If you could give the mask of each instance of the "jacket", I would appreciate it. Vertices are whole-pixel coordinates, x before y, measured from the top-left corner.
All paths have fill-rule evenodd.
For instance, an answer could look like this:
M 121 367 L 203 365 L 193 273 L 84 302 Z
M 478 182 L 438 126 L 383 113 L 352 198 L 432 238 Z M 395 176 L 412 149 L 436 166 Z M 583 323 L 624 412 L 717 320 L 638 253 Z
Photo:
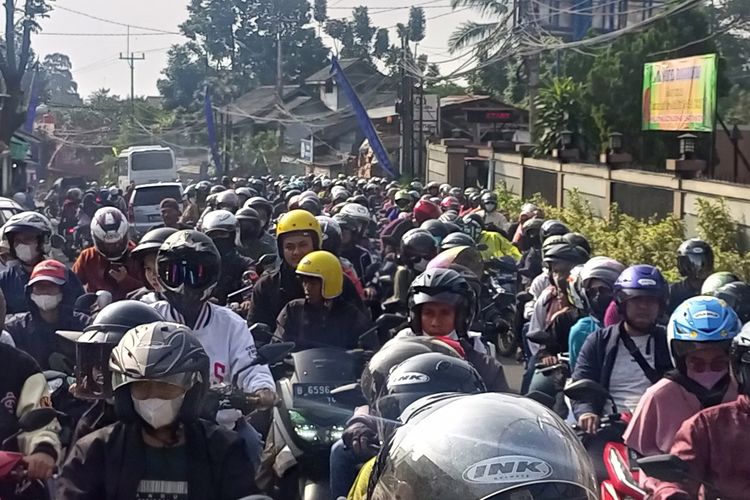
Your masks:
M 5 296 L 6 304 L 6 314 L 14 314 L 29 311 L 29 306 L 30 302 L 25 293 L 25 288 L 30 278 L 30 272 L 25 269 L 23 265 L 19 264 L 7 268 L 0 272 L 0 288 Z M 68 269 L 66 272 L 67 283 L 63 286 L 64 302 L 72 306 L 75 303 L 76 299 L 85 293 L 81 282 L 75 273 Z
M 277 245 L 275 237 L 264 230 L 259 238 L 250 241 L 242 240 L 238 250 L 241 254 L 254 260 L 255 261 L 259 260 L 263 255 L 270 254 L 276 255 L 278 251 Z
M 250 310 L 248 316 L 248 324 L 263 323 L 270 326 L 276 325 L 277 318 L 283 307 L 290 301 L 295 299 L 304 298 L 304 291 L 301 283 L 294 271 L 286 262 L 282 262 L 280 268 L 263 275 L 252 290 Z M 340 296 L 364 312 L 364 305 L 353 283 L 346 278 L 343 282 L 343 292 Z
M 698 480 L 704 480 L 719 489 L 712 498 L 718 497 L 724 500 L 738 500 L 747 499 L 750 488 L 750 463 L 746 458 L 746 452 L 750 445 L 750 433 L 746 432 L 750 425 L 750 398 L 746 395 L 741 395 L 734 401 L 712 407 L 701 411 L 683 423 L 676 435 L 670 453 L 686 462 L 690 470 L 690 476 Z M 678 484 L 657 481 L 652 498 L 656 500 L 665 500 L 675 493 L 689 494 L 691 498 L 698 498 L 699 484 Z
M 243 288 L 242 280 L 242 276 L 244 272 L 252 268 L 253 263 L 252 259 L 239 254 L 236 249 L 221 256 L 221 269 L 217 285 L 212 292 L 212 296 L 218 300 L 219 305 L 226 305 L 227 301 L 227 295 Z
M 351 245 L 341 249 L 341 256 L 350 262 L 354 269 L 354 270 L 360 281 L 364 279 L 367 268 L 372 264 L 373 260 L 371 254 L 364 248 L 358 245 Z
M 89 292 L 95 292 L 101 290 L 109 291 L 112 295 L 114 301 L 123 300 L 129 292 L 144 286 L 140 264 L 129 256 L 129 251 L 126 255 L 124 265 L 129 273 L 122 282 L 118 283 L 109 273 L 114 265 L 93 247 L 89 247 L 81 252 L 72 269 Z M 135 248 L 135 244 L 129 241 L 129 250 Z
M 210 372 L 211 385 L 226 382 L 231 382 L 233 375 L 249 365 L 258 356 L 253 337 L 242 318 L 227 308 L 205 302 L 192 331 L 201 343 L 209 357 L 211 365 Z M 238 380 L 239 385 L 247 394 L 262 389 L 269 389 L 275 392 L 275 383 L 267 365 L 256 365 L 243 371 Z M 160 301 L 152 305 L 168 321 L 185 324 L 181 314 L 166 301 Z
M 572 380 L 588 379 L 600 383 L 605 389 L 609 389 L 610 379 L 618 350 L 622 345 L 620 338 L 625 327 L 622 322 L 615 325 L 597 330 L 589 335 L 583 345 L 577 359 L 575 369 L 572 375 Z M 659 376 L 663 376 L 666 372 L 673 368 L 667 343 L 666 330 L 660 326 L 656 326 L 651 333 L 653 339 L 654 357 L 654 369 Z M 585 413 L 601 414 L 602 408 L 595 408 L 592 404 L 580 401 L 573 401 L 572 406 L 575 417 L 579 417 Z
M 135 498 L 139 483 L 145 472 L 145 448 L 139 424 L 118 422 L 89 434 L 76 443 L 67 459 L 57 484 L 56 500 L 131 500 Z M 257 492 L 252 473 L 252 466 L 239 436 L 233 432 L 202 420 L 185 426 L 185 439 L 189 452 L 187 456 L 187 481 L 190 500 L 235 500 Z
M 367 330 L 369 323 L 366 316 L 358 309 L 345 300 L 339 298 L 331 300 L 330 305 L 321 305 L 317 306 L 309 303 L 306 299 L 296 299 L 288 303 L 279 314 L 277 321 L 276 336 L 286 341 L 295 341 L 297 351 L 317 347 L 340 347 L 346 349 L 353 349 L 357 347 L 359 336 Z
M 487 261 L 493 258 L 499 258 L 505 256 L 509 256 L 518 261 L 521 257 L 521 252 L 508 240 L 499 233 L 491 231 L 482 231 L 476 243 L 480 245 L 486 245 L 486 249 L 479 251 L 484 261 Z
M 466 359 L 477 371 L 484 382 L 488 392 L 502 392 L 507 393 L 511 392 L 505 375 L 503 366 L 499 361 L 484 353 L 480 352 L 474 348 L 470 342 L 465 339 L 461 339 L 461 345 L 464 350 Z
M 0 343 L 0 364 L 3 368 L 3 375 L 0 380 L 0 441 L 5 440 L 19 429 L 18 420 L 30 410 L 43 407 L 51 407 L 51 401 L 46 380 L 37 363 L 27 354 L 11 346 Z M 60 442 L 59 437 L 60 427 L 56 419 L 49 424 L 35 431 L 21 433 L 15 443 L 11 443 L 9 451 L 19 451 L 25 455 L 37 452 L 44 452 L 56 459 L 60 453 Z

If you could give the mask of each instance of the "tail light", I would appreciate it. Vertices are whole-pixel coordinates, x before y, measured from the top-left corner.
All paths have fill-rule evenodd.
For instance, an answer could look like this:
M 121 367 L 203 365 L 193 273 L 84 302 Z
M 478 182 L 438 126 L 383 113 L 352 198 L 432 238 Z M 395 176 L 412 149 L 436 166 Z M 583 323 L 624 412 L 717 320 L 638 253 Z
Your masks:
M 75 227 L 70 227 L 72 228 L 68 228 L 67 232 L 70 234 L 74 234 L 75 232 Z

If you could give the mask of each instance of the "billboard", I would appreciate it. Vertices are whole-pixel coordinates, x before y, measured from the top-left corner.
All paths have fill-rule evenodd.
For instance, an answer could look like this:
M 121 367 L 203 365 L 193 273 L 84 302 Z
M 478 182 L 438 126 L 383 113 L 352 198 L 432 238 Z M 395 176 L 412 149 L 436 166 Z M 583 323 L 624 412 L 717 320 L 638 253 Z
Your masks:
M 716 53 L 685 58 L 662 61 L 645 64 L 644 69 L 642 104 L 642 130 L 679 131 L 694 131 L 711 132 L 714 128 L 716 101 L 717 62 Z

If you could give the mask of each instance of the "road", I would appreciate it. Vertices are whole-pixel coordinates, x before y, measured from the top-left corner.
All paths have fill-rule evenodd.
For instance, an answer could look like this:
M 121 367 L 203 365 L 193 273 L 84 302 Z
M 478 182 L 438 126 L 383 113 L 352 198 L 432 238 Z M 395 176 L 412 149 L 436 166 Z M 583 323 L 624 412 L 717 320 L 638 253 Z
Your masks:
M 503 365 L 505 374 L 510 387 L 516 392 L 520 390 L 524 369 L 523 365 L 518 363 L 515 359 L 515 357 L 505 357 L 500 360 Z

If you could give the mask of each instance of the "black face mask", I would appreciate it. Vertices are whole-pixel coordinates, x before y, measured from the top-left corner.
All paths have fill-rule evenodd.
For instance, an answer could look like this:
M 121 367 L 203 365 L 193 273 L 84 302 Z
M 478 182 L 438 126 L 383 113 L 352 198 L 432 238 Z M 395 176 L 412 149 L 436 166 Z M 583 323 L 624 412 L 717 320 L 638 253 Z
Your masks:
M 251 222 L 247 223 L 241 223 L 240 227 L 240 231 L 241 237 L 243 241 L 253 241 L 259 239 L 262 233 L 262 230 L 260 222 L 255 223 Z
M 601 322 L 603 320 L 606 311 L 613 299 L 613 293 L 597 293 L 592 296 L 587 296 L 587 301 L 592 315 Z
M 234 242 L 232 238 L 223 238 L 214 240 L 213 241 L 219 252 L 223 256 L 228 254 L 232 252 L 235 248 Z

